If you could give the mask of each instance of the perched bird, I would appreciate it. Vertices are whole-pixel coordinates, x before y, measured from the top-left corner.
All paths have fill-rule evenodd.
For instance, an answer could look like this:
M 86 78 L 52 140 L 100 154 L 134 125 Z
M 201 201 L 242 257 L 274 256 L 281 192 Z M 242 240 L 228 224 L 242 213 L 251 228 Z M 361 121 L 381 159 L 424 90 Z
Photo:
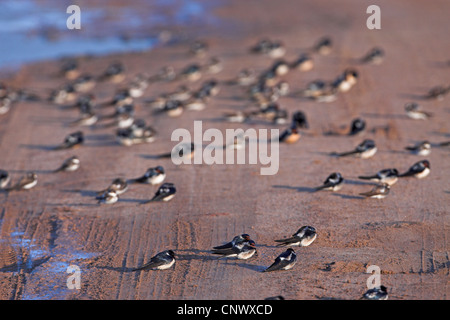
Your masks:
M 419 104 L 414 102 L 410 102 L 405 104 L 404 108 L 408 117 L 412 119 L 419 120 L 424 120 L 429 119 L 432 115 L 431 113 L 421 110 L 421 108 Z
M 80 118 L 74 121 L 69 124 L 71 126 L 90 126 L 96 123 L 99 119 L 98 115 L 93 111 L 92 110 L 88 110 L 84 112 L 81 112 L 81 114 Z
M 70 172 L 77 171 L 75 170 L 79 169 L 81 163 L 80 162 L 79 158 L 75 156 L 72 156 L 64 161 L 60 167 L 53 171 L 56 172 L 54 173 L 63 171 Z
M 1 115 L 5 114 L 10 110 L 12 103 L 11 99 L 7 96 L 0 98 L 0 115 Z
M 180 79 L 187 80 L 191 82 L 194 82 L 198 80 L 202 77 L 202 66 L 196 63 L 194 63 L 187 66 L 180 72 L 179 77 Z
M 58 104 L 62 104 L 68 102 L 70 102 L 76 99 L 77 93 L 73 85 L 71 84 L 66 84 L 59 88 L 51 91 L 50 95 L 48 99 L 51 102 Z
M 331 174 L 330 174 L 327 178 L 322 185 L 315 188 L 315 191 L 323 190 L 338 191 L 342 188 L 344 180 L 342 176 L 339 172 L 335 172 Z
M 313 52 L 323 55 L 327 55 L 331 53 L 333 43 L 331 38 L 326 36 L 321 38 L 317 41 L 317 42 L 313 47 Z
M 371 157 L 374 156 L 377 151 L 377 149 L 376 145 L 374 141 L 370 139 L 366 139 L 357 146 L 354 150 L 346 152 L 340 153 L 333 152 L 331 155 L 334 155 L 340 157 L 349 156 L 351 155 L 359 157 L 363 159 L 366 159 Z
M 303 129 L 309 129 L 309 123 L 307 119 L 306 114 L 302 111 L 297 111 L 293 113 L 292 118 L 292 126 Z
M 427 177 L 430 173 L 430 162 L 427 160 L 423 160 L 416 163 L 412 166 L 409 169 L 409 170 L 404 173 L 399 175 L 399 177 L 415 177 L 419 179 L 421 179 Z
M 389 194 L 390 190 L 390 185 L 386 183 L 382 183 L 382 184 L 377 185 L 371 190 L 367 192 L 361 193 L 359 194 L 366 197 L 379 199 L 383 199 L 384 198 Z
M 423 141 L 413 146 L 408 146 L 404 148 L 414 154 L 422 156 L 426 156 L 430 154 L 431 152 L 431 145 L 429 141 Z
M 208 51 L 209 47 L 207 42 L 198 40 L 196 40 L 192 42 L 189 47 L 189 53 L 197 57 L 201 57 L 205 56 Z
M 129 183 L 141 183 L 155 185 L 159 184 L 163 182 L 166 176 L 165 169 L 161 166 L 156 166 L 156 167 L 148 169 L 143 176 L 133 179 L 128 180 Z
M 295 69 L 304 72 L 311 70 L 314 66 L 314 63 L 312 58 L 307 54 L 301 54 L 297 59 L 290 64 L 290 68 L 293 69 Z
M 92 76 L 88 74 L 84 74 L 79 76 L 71 83 L 76 93 L 82 93 L 87 92 L 94 88 L 97 83 L 96 79 Z
M 321 80 L 315 80 L 308 83 L 305 89 L 304 89 L 299 92 L 300 96 L 309 99 L 319 102 L 331 102 L 336 100 L 338 89 L 334 87 L 332 83 Z
M 68 59 L 64 61 L 63 62 L 60 68 L 60 74 L 66 78 L 70 80 L 72 80 L 79 76 L 80 73 L 79 66 L 78 62 L 74 59 Z
M 138 74 L 133 78 L 128 86 L 128 90 L 129 94 L 132 98 L 138 98 L 142 96 L 145 92 L 149 85 L 149 83 L 148 76 L 144 74 Z
M 125 77 L 125 69 L 122 63 L 120 62 L 113 62 L 113 63 L 109 65 L 106 69 L 98 78 L 99 81 L 110 81 L 114 83 L 119 83 L 123 81 Z
M 107 190 L 103 195 L 95 197 L 97 198 L 99 205 L 100 203 L 109 204 L 113 204 L 117 202 L 118 200 L 118 196 L 116 192 L 112 190 Z
M 11 191 L 14 190 L 18 191 L 19 190 L 28 190 L 32 188 L 37 185 L 38 179 L 36 173 L 32 172 L 28 172 L 27 174 L 22 177 L 21 178 L 15 185 L 6 189 Z
M 149 143 L 153 142 L 156 138 L 156 132 L 151 126 L 147 126 L 143 128 L 135 129 L 132 124 L 132 127 L 123 128 L 119 128 L 116 132 L 116 136 L 117 140 L 121 145 L 128 146 L 145 143 Z
M 289 72 L 290 68 L 290 65 L 285 61 L 286 60 L 280 59 L 274 62 L 270 68 L 270 71 L 274 73 L 277 76 L 281 76 L 285 75 Z
M 375 181 L 381 183 L 385 183 L 391 186 L 397 182 L 398 180 L 399 173 L 397 169 L 393 168 L 388 168 L 390 169 L 385 169 L 378 171 L 375 175 L 365 176 L 360 176 L 358 177 L 359 179 Z
M 382 63 L 385 55 L 384 50 L 379 47 L 374 47 L 364 56 L 360 59 L 360 62 L 364 64 L 373 64 L 377 65 Z
M 363 119 L 359 118 L 355 118 L 357 119 L 352 120 L 349 133 L 347 134 L 352 135 L 356 135 L 364 131 L 366 127 L 366 123 Z
M 333 88 L 340 92 L 346 92 L 350 90 L 356 83 L 358 79 L 359 75 L 358 72 L 352 69 L 345 69 L 343 73 L 336 78 L 331 84 Z
M 442 100 L 447 93 L 450 92 L 450 85 L 449 87 L 439 86 L 435 86 L 430 89 L 427 94 L 424 95 L 424 99 L 433 99 Z
M 246 240 L 246 241 L 239 243 L 234 244 L 231 248 L 218 250 L 212 250 L 213 255 L 214 254 L 221 255 L 221 257 L 236 257 L 237 259 L 246 260 L 250 258 L 254 255 L 256 254 L 257 256 L 257 251 L 255 242 L 252 240 Z
M 387 289 L 385 286 L 381 285 L 381 286 L 370 289 L 366 291 L 360 299 L 361 300 L 387 300 L 388 298 L 388 294 Z
M 251 240 L 249 234 L 242 234 L 236 236 L 229 242 L 225 243 L 225 244 L 213 247 L 214 250 L 223 250 L 230 249 L 237 244 L 243 243 L 243 242 Z
M 7 186 L 11 179 L 11 178 L 8 172 L 0 169 L 0 189 L 5 189 Z
M 161 68 L 158 73 L 148 78 L 148 80 L 151 82 L 162 81 L 168 82 L 176 79 L 176 73 L 174 67 L 170 66 L 165 66 Z
M 84 141 L 84 136 L 83 132 L 79 131 L 77 131 L 66 136 L 62 144 L 59 145 L 54 148 L 54 150 L 59 150 L 68 149 L 80 146 Z
M 249 49 L 251 53 L 259 54 L 263 54 L 268 56 L 271 58 L 275 59 L 280 58 L 285 55 L 286 51 L 286 49 L 281 41 L 272 41 L 267 39 L 263 39 Z
M 242 69 L 235 78 L 227 81 L 225 83 L 232 85 L 247 86 L 251 85 L 255 83 L 257 79 L 256 72 L 254 69 Z
M 97 199 L 98 199 L 105 195 L 108 191 L 113 191 L 118 195 L 122 194 L 128 190 L 128 184 L 124 179 L 120 178 L 115 178 L 112 182 L 107 188 L 101 191 L 97 192 Z
M 302 226 L 299 230 L 290 237 L 284 239 L 276 240 L 274 241 L 279 243 L 278 246 L 299 246 L 303 247 L 308 246 L 316 239 L 317 235 L 316 229 L 314 227 L 310 226 Z
M 281 253 L 275 260 L 274 263 L 264 270 L 263 272 L 269 272 L 279 270 L 288 270 L 292 268 L 296 263 L 297 261 L 297 257 L 293 249 L 292 248 L 288 248 L 285 252 Z
M 297 142 L 300 139 L 301 135 L 297 128 L 298 127 L 290 127 L 283 131 L 282 133 L 279 137 L 279 142 L 287 143 L 289 144 Z
M 170 268 L 175 262 L 175 255 L 174 251 L 170 250 L 166 250 L 157 254 L 153 257 L 151 258 L 149 262 L 146 263 L 140 267 L 134 269 L 131 271 L 146 270 L 164 270 Z
M 161 201 L 165 201 L 165 202 L 169 201 L 175 196 L 176 190 L 176 189 L 173 183 L 163 183 L 165 184 L 161 185 L 155 194 L 153 198 L 149 200 L 142 203 L 142 204 L 146 204 L 152 202 Z

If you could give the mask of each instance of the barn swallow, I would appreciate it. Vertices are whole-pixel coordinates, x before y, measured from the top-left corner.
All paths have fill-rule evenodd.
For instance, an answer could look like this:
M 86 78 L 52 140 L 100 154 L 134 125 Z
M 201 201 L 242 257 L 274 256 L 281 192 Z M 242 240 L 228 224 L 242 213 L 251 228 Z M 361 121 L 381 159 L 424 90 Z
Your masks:
M 303 97 L 320 101 L 329 95 L 331 95 L 330 101 L 332 101 L 333 95 L 334 97 L 337 90 L 337 89 L 332 86 L 331 83 L 321 80 L 317 79 L 319 80 L 315 80 L 308 83 L 305 89 L 300 92 L 300 95 Z
M 59 88 L 51 91 L 48 101 L 58 104 L 61 104 L 72 101 L 76 98 L 77 93 L 75 90 L 74 86 L 71 84 L 67 84 Z
M 293 69 L 295 69 L 304 72 L 311 70 L 314 66 L 314 63 L 312 58 L 307 54 L 301 54 L 297 59 L 290 64 L 290 68 Z
M 80 118 L 74 121 L 69 124 L 71 126 L 90 126 L 96 123 L 99 119 L 98 115 L 94 112 L 91 110 L 89 110 L 85 112 L 82 112 Z
M 99 199 L 103 197 L 107 192 L 112 191 L 113 191 L 118 195 L 122 194 L 128 190 L 128 182 L 121 178 L 115 178 L 107 188 L 101 191 L 97 192 L 97 199 Z
M 366 121 L 360 118 L 355 118 L 357 119 L 352 120 L 349 133 L 347 134 L 350 135 L 356 135 L 364 131 L 366 127 Z
M 226 121 L 234 123 L 242 123 L 247 121 L 250 119 L 251 113 L 249 113 L 241 111 L 236 111 L 238 112 L 229 112 L 224 114 L 223 117 Z
M 231 85 L 248 86 L 254 84 L 257 80 L 256 70 L 250 68 L 246 68 L 241 70 L 235 78 L 226 82 L 227 84 Z
M 288 270 L 292 268 L 296 263 L 297 261 L 297 257 L 293 249 L 292 248 L 288 248 L 285 252 L 281 253 L 275 260 L 274 263 L 264 270 L 263 272 L 269 272 L 279 270 Z
M 251 240 L 250 235 L 245 233 L 236 236 L 229 242 L 225 243 L 225 244 L 213 247 L 213 249 L 217 251 L 222 250 L 230 249 L 237 244 L 240 244 L 246 241 L 247 241 Z
M 289 119 L 287 110 L 283 109 L 277 109 L 275 112 L 274 116 L 273 114 L 272 122 L 276 124 L 285 124 L 288 122 L 288 118 Z
M 250 258 L 254 255 L 256 254 L 257 256 L 257 251 L 255 242 L 252 240 L 246 240 L 242 242 L 234 244 L 231 248 L 218 250 L 212 250 L 213 255 L 214 254 L 221 255 L 221 257 L 236 257 L 237 259 L 246 260 Z
M 274 73 L 277 76 L 281 76 L 285 75 L 289 72 L 290 68 L 290 66 L 285 60 L 281 59 L 275 61 L 270 68 L 270 71 Z
M 387 300 L 388 298 L 388 294 L 387 289 L 385 286 L 381 285 L 381 286 L 370 289 L 366 291 L 360 299 L 361 300 Z
M 307 119 L 306 114 L 302 111 L 297 111 L 293 113 L 292 118 L 292 126 L 295 127 L 303 129 L 309 129 L 309 123 Z
M 251 48 L 251 52 L 254 53 L 267 55 L 269 57 L 275 59 L 280 58 L 284 56 L 286 52 L 286 49 L 284 45 L 281 41 L 273 41 L 265 39 L 261 39 L 257 44 L 252 47 Z
M 450 85 L 449 87 L 439 86 L 435 86 L 428 91 L 428 93 L 424 95 L 424 99 L 433 99 L 442 100 L 447 93 L 450 92 Z
M 148 78 L 149 77 L 144 74 L 138 74 L 132 79 L 130 84 L 128 85 L 128 89 L 129 95 L 133 98 L 138 98 L 142 96 L 145 92 L 149 85 L 149 81 Z
M 384 50 L 379 47 L 374 47 L 364 56 L 360 59 L 360 63 L 367 64 L 373 64 L 377 65 L 382 63 L 385 55 Z
M 216 74 L 222 71 L 223 69 L 223 63 L 221 59 L 217 57 L 213 56 L 215 57 L 211 57 L 209 61 L 204 65 L 202 67 L 207 73 L 212 74 Z
M 346 152 L 340 153 L 333 152 L 331 155 L 334 155 L 340 157 L 348 156 L 353 155 L 359 157 L 363 159 L 366 159 L 371 157 L 374 156 L 377 151 L 377 149 L 376 145 L 374 141 L 370 139 L 366 139 L 357 146 L 354 150 Z
M 70 80 L 72 80 L 79 76 L 80 73 L 79 66 L 78 62 L 74 59 L 68 59 L 63 62 L 60 68 L 60 74 L 66 78 Z
M 212 80 L 205 81 L 202 85 L 200 89 L 198 90 L 199 94 L 203 94 L 207 96 L 216 96 L 220 91 L 220 89 L 218 81 L 214 79 L 210 79 Z
M 410 102 L 412 103 L 406 103 L 404 107 L 405 110 L 408 117 L 412 119 L 419 120 L 424 120 L 429 119 L 432 115 L 431 113 L 421 110 L 421 109 L 420 105 L 414 102 Z
M 191 159 L 194 155 L 195 148 L 195 144 L 193 143 L 185 143 L 181 144 L 178 144 L 170 153 L 166 153 L 158 155 L 157 158 L 173 158 L 171 157 L 182 158 Z
M 161 166 L 155 166 L 157 167 L 147 169 L 147 170 L 143 176 L 133 179 L 128 180 L 129 183 L 138 183 L 155 185 L 160 184 L 163 182 L 166 177 L 165 169 Z
M 176 74 L 175 70 L 173 66 L 164 66 L 154 75 L 149 77 L 148 80 L 151 82 L 161 81 L 168 82 L 176 79 Z
M 335 172 L 331 174 L 330 174 L 321 186 L 315 188 L 314 187 L 315 191 L 323 190 L 338 191 L 342 188 L 344 180 L 342 176 L 339 172 Z
M 297 142 L 300 139 L 301 135 L 297 127 L 290 127 L 283 131 L 282 133 L 279 137 L 279 142 L 282 142 L 290 144 L 293 143 Z
M 399 177 L 413 177 L 411 176 L 421 179 L 427 177 L 430 173 L 430 162 L 427 160 L 423 160 L 416 163 L 412 166 L 409 169 L 409 170 L 404 173 L 399 175 Z
M 53 171 L 54 173 L 63 171 L 70 172 L 76 171 L 80 166 L 80 161 L 78 157 L 74 156 L 72 156 L 64 161 L 60 167 Z
M 100 106 L 104 107 L 108 106 L 112 106 L 129 105 L 133 104 L 134 99 L 133 98 L 130 94 L 129 89 L 123 88 L 116 91 L 116 92 L 111 100 L 102 103 Z
M 239 135 L 239 134 L 235 136 L 234 135 L 233 141 L 232 143 L 226 144 L 223 145 L 223 149 L 241 150 L 242 149 L 245 147 L 245 138 L 243 135 Z
M 397 169 L 393 168 L 388 168 L 390 169 L 384 169 L 377 172 L 376 174 L 368 176 L 358 176 L 359 179 L 375 181 L 381 183 L 385 183 L 391 186 L 397 182 L 398 180 L 399 173 Z
M 413 146 L 408 146 L 404 148 L 414 154 L 422 156 L 426 156 L 430 154 L 431 152 L 431 146 L 430 142 L 426 141 L 423 141 Z
M 358 79 L 359 76 L 357 71 L 352 69 L 345 69 L 343 73 L 336 78 L 331 84 L 333 88 L 340 92 L 346 92 L 350 90 L 356 83 Z
M 198 80 L 202 77 L 202 66 L 196 63 L 194 63 L 187 66 L 180 72 L 179 77 L 181 79 L 187 80 L 193 82 L 197 81 Z
M 329 37 L 321 37 L 317 42 L 312 48 L 313 52 L 323 55 L 327 55 L 331 53 L 333 42 L 331 38 Z
M 151 258 L 149 262 L 146 263 L 140 267 L 134 269 L 131 271 L 148 270 L 164 270 L 170 268 L 175 262 L 175 253 L 171 250 L 167 250 L 157 254 L 153 257 Z
M 0 189 L 5 189 L 7 186 L 11 179 L 11 178 L 8 172 L 0 169 Z
M 123 81 L 125 77 L 125 69 L 122 63 L 120 62 L 113 62 L 113 63 L 109 65 L 106 69 L 98 78 L 99 81 L 110 81 L 114 83 L 119 83 Z
M 84 135 L 82 131 L 77 131 L 68 135 L 67 135 L 62 143 L 54 148 L 54 150 L 59 150 L 68 149 L 80 146 L 84 141 Z
M 97 83 L 97 82 L 94 78 L 94 77 L 88 74 L 83 74 L 76 78 L 72 83 L 73 89 L 74 87 L 75 92 L 80 93 L 88 92 L 89 91 L 94 88 Z
M 290 237 L 288 238 L 278 240 L 274 240 L 274 241 L 280 243 L 276 246 L 299 246 L 303 247 L 308 246 L 316 239 L 317 235 L 316 229 L 314 227 L 308 226 L 302 226 L 299 230 Z
M 390 190 L 390 185 L 386 183 L 382 183 L 382 184 L 377 185 L 371 190 L 367 192 L 361 193 L 359 193 L 359 194 L 369 198 L 382 199 L 386 197 L 389 194 Z
M 117 202 L 118 200 L 118 196 L 116 192 L 112 190 L 109 190 L 100 196 L 97 196 L 96 199 L 98 200 L 98 204 L 102 204 L 100 203 L 107 204 L 113 204 Z
M 200 111 L 205 109 L 208 101 L 209 97 L 206 91 L 201 91 L 201 90 L 194 93 L 191 99 L 187 100 L 188 101 L 183 102 L 183 106 L 188 110 Z
M 146 204 L 151 202 L 160 201 L 165 201 L 165 202 L 169 201 L 175 196 L 176 190 L 176 189 L 173 183 L 163 183 L 165 184 L 161 185 L 155 194 L 153 198 L 142 203 L 142 204 Z
M 158 110 L 158 113 L 162 113 L 161 112 L 165 113 L 170 117 L 178 117 L 184 112 L 185 106 L 182 101 L 176 100 L 168 100 L 164 105 L 162 109 Z
M 32 172 L 29 172 L 23 176 L 15 185 L 6 189 L 7 190 L 28 190 L 32 188 L 37 185 L 38 179 L 36 173 Z
M 207 42 L 198 40 L 196 40 L 192 42 L 189 47 L 189 53 L 197 57 L 201 57 L 205 56 L 208 51 L 209 47 Z
M 0 115 L 6 114 L 10 109 L 12 104 L 11 98 L 10 100 L 7 96 L 5 97 L 0 98 Z

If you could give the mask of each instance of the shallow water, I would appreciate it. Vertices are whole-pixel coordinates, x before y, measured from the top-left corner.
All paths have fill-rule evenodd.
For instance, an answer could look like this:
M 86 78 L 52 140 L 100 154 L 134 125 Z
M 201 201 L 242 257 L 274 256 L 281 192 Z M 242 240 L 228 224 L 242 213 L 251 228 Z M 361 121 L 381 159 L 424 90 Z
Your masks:
M 166 27 L 215 22 L 210 12 L 214 2 L 217 5 L 217 1 L 168 0 L 138 1 L 133 2 L 129 5 L 112 5 L 103 0 L 85 2 L 81 1 L 73 1 L 79 4 L 81 11 L 81 30 L 67 30 L 66 22 L 70 14 L 66 13 L 67 6 L 71 4 L 66 1 L 38 0 L 0 1 L 0 41 L 2 50 L 0 50 L 0 68 L 15 69 L 26 63 L 49 59 L 80 55 L 100 55 L 125 52 L 148 50 L 158 44 L 158 30 L 162 30 Z

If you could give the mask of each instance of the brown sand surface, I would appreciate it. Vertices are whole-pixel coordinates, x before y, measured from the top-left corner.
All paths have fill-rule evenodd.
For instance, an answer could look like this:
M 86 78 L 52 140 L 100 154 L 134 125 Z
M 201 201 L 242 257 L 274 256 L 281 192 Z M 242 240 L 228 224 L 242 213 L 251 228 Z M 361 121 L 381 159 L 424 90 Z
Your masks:
M 441 100 L 416 100 L 434 116 L 425 122 L 406 118 L 403 106 L 433 86 L 450 83 L 449 67 L 445 66 L 450 48 L 448 33 L 450 5 L 447 1 L 376 1 L 382 11 L 382 30 L 366 29 L 366 1 L 231 1 L 213 12 L 224 24 L 183 30 L 185 34 L 208 41 L 210 48 L 208 55 L 223 58 L 224 70 L 216 75 L 204 75 L 201 80 L 186 85 L 196 89 L 207 79 L 229 80 L 246 66 L 261 72 L 273 62 L 269 57 L 248 54 L 249 47 L 264 37 L 281 40 L 287 45 L 286 60 L 294 59 L 324 35 L 330 35 L 335 43 L 329 56 L 314 55 L 315 68 L 308 72 L 293 71 L 284 77 L 294 93 L 314 79 L 331 79 L 348 67 L 354 67 L 361 74 L 358 83 L 332 103 L 305 101 L 292 94 L 278 102 L 291 113 L 302 109 L 308 116 L 310 127 L 296 144 L 280 146 L 280 164 L 278 174 L 271 176 L 259 175 L 260 165 L 175 165 L 169 160 L 153 159 L 152 155 L 169 151 L 176 143 L 170 141 L 171 132 L 179 127 L 193 131 L 193 120 L 203 120 L 203 128 L 283 129 L 287 126 L 267 123 L 233 124 L 217 121 L 225 111 L 244 109 L 249 103 L 241 87 L 222 85 L 220 93 L 209 102 L 205 112 L 187 111 L 178 118 L 153 115 L 143 101 L 178 87 L 182 82 L 153 84 L 136 103 L 136 113 L 157 129 L 158 138 L 154 143 L 127 147 L 117 145 L 112 128 L 82 128 L 86 136 L 86 144 L 75 150 L 49 151 L 48 147 L 59 144 L 65 135 L 79 129 L 67 126 L 79 113 L 51 103 L 20 102 L 8 113 L 0 117 L 0 168 L 8 170 L 15 180 L 26 171 L 35 169 L 39 178 L 38 186 L 28 191 L 0 193 L 0 299 L 259 299 L 279 295 L 289 299 L 357 299 L 366 291 L 367 267 L 375 264 L 381 268 L 381 282 L 389 289 L 390 299 L 449 299 L 449 219 L 450 165 L 448 148 L 434 148 L 429 156 L 432 172 L 426 179 L 403 178 L 393 188 L 384 200 L 362 199 L 357 195 L 373 186 L 356 178 L 392 166 L 403 172 L 423 158 L 406 152 L 404 146 L 426 139 L 438 143 L 449 139 L 449 96 Z M 126 65 L 128 79 L 141 72 L 156 73 L 162 66 L 173 65 L 177 71 L 189 63 L 208 59 L 191 57 L 187 54 L 188 43 L 181 42 L 145 52 L 79 59 L 83 71 L 99 75 L 111 61 L 119 59 Z M 165 166 L 168 182 L 176 183 L 177 193 L 173 201 L 139 206 L 140 202 L 153 196 L 157 186 L 134 185 L 113 205 L 97 205 L 92 193 L 105 187 L 116 177 L 135 178 L 156 164 Z M 299 261 L 291 271 L 261 273 L 283 249 L 275 246 L 274 240 L 290 235 L 303 225 L 312 225 L 318 230 L 318 239 L 309 247 L 295 248 Z M 45 93 L 65 81 L 54 76 L 60 65 L 56 60 L 26 66 L 5 80 L 6 84 Z M 259 256 L 250 260 L 218 259 L 209 253 L 210 249 L 245 231 L 257 242 Z M 329 157 L 328 152 L 351 149 L 365 138 L 375 139 L 378 153 L 368 160 Z M 177 256 L 175 267 L 165 271 L 130 271 L 165 249 L 173 249 Z M 333 127 L 347 126 L 358 115 L 367 121 L 368 129 L 358 137 L 330 137 L 322 134 Z M 341 172 L 347 181 L 342 191 L 334 192 L 309 192 L 335 170 Z M 387 59 L 380 65 L 356 65 L 353 61 L 375 46 L 383 47 Z M 70 155 L 78 155 L 83 165 L 74 173 L 48 174 Z M 81 289 L 69 290 L 66 285 L 68 265 L 77 265 L 81 271 Z M 93 90 L 99 102 L 108 100 L 119 86 L 101 82 Z

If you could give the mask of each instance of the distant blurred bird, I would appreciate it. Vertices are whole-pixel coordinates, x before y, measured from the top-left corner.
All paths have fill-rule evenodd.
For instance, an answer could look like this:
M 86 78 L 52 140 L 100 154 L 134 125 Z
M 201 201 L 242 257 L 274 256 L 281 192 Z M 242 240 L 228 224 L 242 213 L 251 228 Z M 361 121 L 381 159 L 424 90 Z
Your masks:
M 363 57 L 360 60 L 361 63 L 368 64 L 373 64 L 377 65 L 382 63 L 384 59 L 385 55 L 385 53 L 383 49 L 379 47 L 374 47 Z
M 114 83 L 119 83 L 123 81 L 125 77 L 125 70 L 124 65 L 120 62 L 113 62 L 113 63 L 109 65 L 106 69 L 98 78 L 99 81 L 110 81 Z
M 323 36 L 325 37 L 320 38 L 313 47 L 312 50 L 315 54 L 316 53 L 323 55 L 328 55 L 330 54 L 332 50 L 333 42 L 331 38 L 327 36 Z
M 433 87 L 425 94 L 423 98 L 426 99 L 433 99 L 442 100 L 447 93 L 450 92 L 450 86 L 446 87 L 442 86 L 437 86 Z
M 389 194 L 390 190 L 390 185 L 386 183 L 383 183 L 376 186 L 371 190 L 367 192 L 361 193 L 359 194 L 366 197 L 379 199 L 383 199 L 384 198 Z
M 22 190 L 28 190 L 36 186 L 38 179 L 36 173 L 32 172 L 28 172 L 22 177 L 20 179 L 16 184 L 6 189 L 10 191 L 15 190 L 17 191 Z
M 80 166 L 81 163 L 78 157 L 74 156 L 72 156 L 64 161 L 60 167 L 53 171 L 56 172 L 54 173 L 64 171 L 68 172 L 72 172 L 78 170 Z
M 377 149 L 376 145 L 374 141 L 370 139 L 366 139 L 357 146 L 354 150 L 346 152 L 338 153 L 334 152 L 330 154 L 335 156 L 342 157 L 349 156 L 351 155 L 359 157 L 363 159 L 366 159 L 371 157 L 374 156 L 377 151 Z
M 141 183 L 155 185 L 162 183 L 166 177 L 165 169 L 161 166 L 157 166 L 148 169 L 143 176 L 133 179 L 128 180 L 129 183 Z
M 62 143 L 54 148 L 54 150 L 60 150 L 74 148 L 80 146 L 84 141 L 84 135 L 82 131 L 77 131 L 75 132 L 70 134 L 65 137 L 63 143 Z
M 128 184 L 124 179 L 120 178 L 115 178 L 107 188 L 98 192 L 97 193 L 97 199 L 100 199 L 105 196 L 108 192 L 113 191 L 118 195 L 122 194 L 128 190 Z
M 104 204 L 113 204 L 117 202 L 119 198 L 116 192 L 112 190 L 109 190 L 100 196 L 97 196 L 96 199 L 97 199 L 99 204 L 103 203 Z
M 0 169 L 0 189 L 5 189 L 10 181 L 11 179 L 10 175 L 7 171 L 3 170 Z
M 388 168 L 390 169 L 385 169 L 378 171 L 375 175 L 365 176 L 360 176 L 358 177 L 359 179 L 375 181 L 381 183 L 385 183 L 391 185 L 395 184 L 398 180 L 399 173 L 397 169 L 393 168 Z
M 431 152 L 431 145 L 429 141 L 422 141 L 413 146 L 408 146 L 404 148 L 414 154 L 422 156 L 426 156 L 430 154 Z
M 405 104 L 404 108 L 408 117 L 412 119 L 419 120 L 425 120 L 431 117 L 432 115 L 431 113 L 423 111 L 420 106 L 420 105 L 414 102 L 409 103 Z

